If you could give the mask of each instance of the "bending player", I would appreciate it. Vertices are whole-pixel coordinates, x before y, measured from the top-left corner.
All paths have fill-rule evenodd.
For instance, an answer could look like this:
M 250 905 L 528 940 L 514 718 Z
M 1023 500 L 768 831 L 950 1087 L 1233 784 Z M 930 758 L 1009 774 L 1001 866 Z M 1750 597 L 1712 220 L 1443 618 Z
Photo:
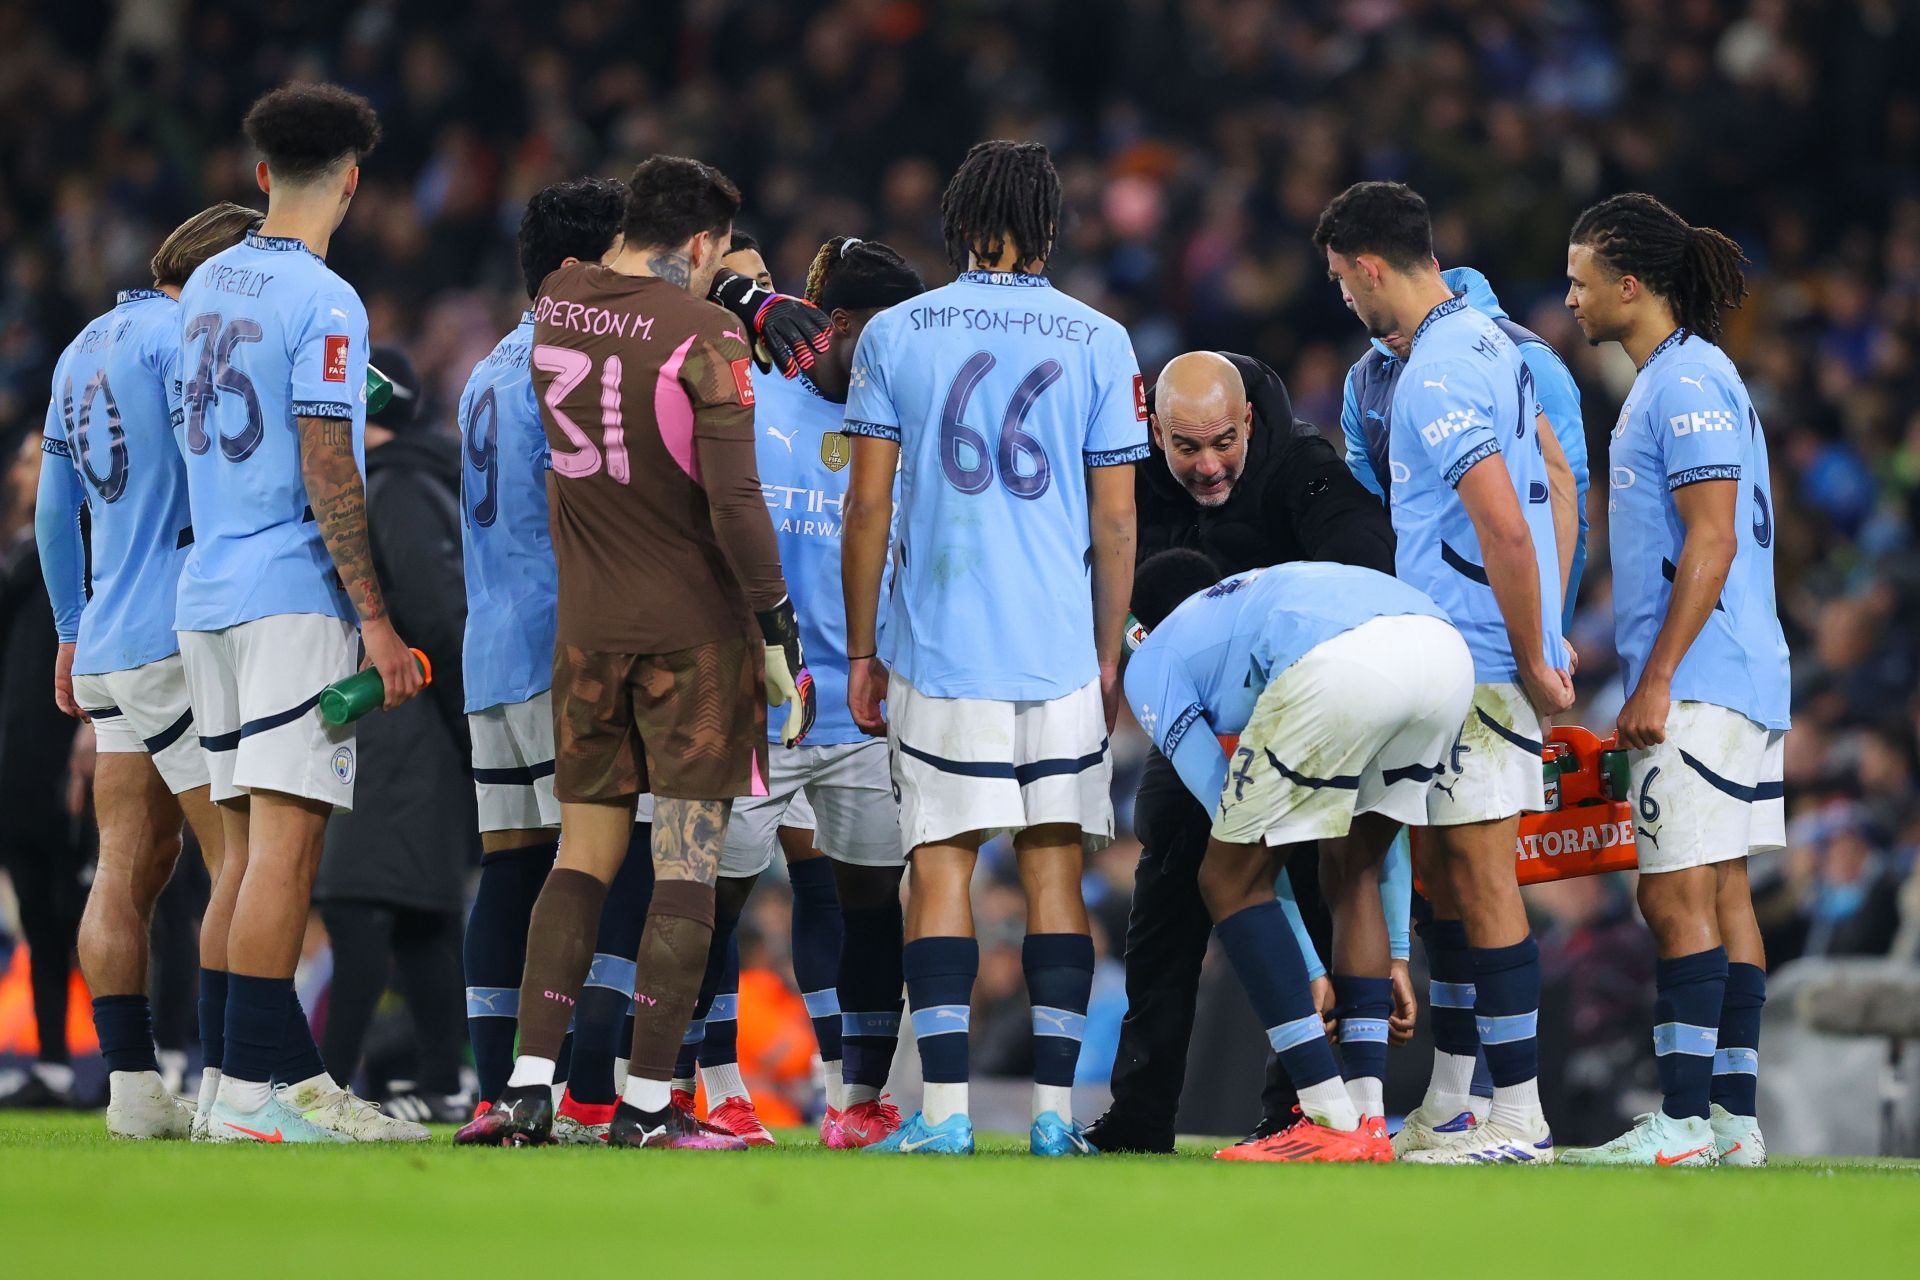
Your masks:
M 712 932 L 715 874 L 731 798 L 764 788 L 765 686 L 789 707 L 785 744 L 803 736 L 813 697 L 753 460 L 751 358 L 730 317 L 704 303 L 740 201 L 726 177 L 693 159 L 653 157 L 630 180 L 623 246 L 608 264 L 577 263 L 548 275 L 539 295 L 532 361 L 552 453 L 554 546 L 559 579 L 555 688 L 556 794 L 562 807 L 562 850 L 534 909 L 522 988 L 520 1055 L 495 1105 L 456 1136 L 460 1142 L 521 1145 L 549 1140 L 555 1060 L 591 961 L 592 939 L 609 883 L 625 858 L 636 798 L 651 788 L 656 798 L 652 839 L 656 881 L 637 962 L 631 1070 L 607 1138 L 613 1145 L 736 1149 L 744 1143 L 694 1122 L 670 1103 L 672 1066 L 692 1009 Z M 759 639 L 745 631 L 750 610 L 759 619 Z
M 195 721 L 225 830 L 223 876 L 239 875 L 229 935 L 223 1073 L 206 1115 L 205 1135 L 213 1141 L 310 1142 L 360 1138 L 426 1140 L 424 1127 L 383 1115 L 326 1076 L 292 987 L 327 819 L 333 809 L 351 807 L 356 762 L 353 727 L 327 725 L 316 706 L 321 688 L 354 672 L 360 648 L 384 680 L 386 706 L 397 706 L 419 692 L 423 675 L 390 622 L 370 553 L 362 472 L 367 321 L 355 290 L 325 265 L 324 256 L 359 184 L 359 163 L 379 139 L 379 124 L 367 101 L 329 84 L 294 84 L 264 95 L 248 112 L 245 130 L 264 157 L 255 174 L 270 203 L 260 230 L 202 265 L 181 291 L 184 448 L 194 539 L 180 578 L 176 622 Z
M 1610 516 L 1616 644 L 1628 697 L 1618 716 L 1619 745 L 1629 749 L 1641 907 L 1657 946 L 1654 1046 L 1663 1094 L 1663 1107 L 1605 1146 L 1563 1153 L 1570 1163 L 1640 1165 L 1764 1165 L 1766 1158 L 1756 1107 L 1758 1033 L 1765 992 L 1765 957 L 1748 885 L 1746 856 L 1784 846 L 1783 749 L 1789 722 L 1789 658 L 1775 603 L 1773 548 L 1775 528 L 1765 434 L 1738 372 L 1719 346 L 1724 313 L 1745 297 L 1741 249 L 1717 230 L 1693 226 L 1651 196 L 1626 193 L 1583 212 L 1570 234 L 1567 304 L 1590 343 L 1619 342 L 1639 370 L 1612 434 Z
M 998 832 L 1011 832 L 1028 909 L 1023 965 L 1033 1009 L 1035 1080 L 1030 1149 L 1038 1155 L 1094 1155 L 1070 1107 L 1095 960 L 1081 888 L 1084 851 L 1112 840 L 1110 732 L 1117 712 L 1117 664 L 1132 573 L 1135 536 L 1133 464 L 1147 456 L 1144 387 L 1124 328 L 1054 288 L 1043 274 L 1060 220 L 1060 181 L 1043 145 L 994 140 L 974 146 L 942 197 L 945 244 L 960 279 L 870 321 L 854 358 L 844 431 L 855 439 L 843 539 L 850 710 L 864 732 L 887 733 L 904 834 L 912 853 L 904 968 L 926 1087 L 922 1111 L 869 1151 L 970 1154 L 974 1135 L 967 1111 L 968 1025 L 978 958 L 969 890 L 981 842 Z M 875 623 L 888 556 L 896 467 L 901 475 L 900 525 L 884 635 Z
M 191 530 L 184 463 L 172 432 L 180 378 L 180 290 L 200 263 L 235 244 L 261 219 L 256 210 L 225 202 L 193 216 L 167 238 L 151 261 L 153 288 L 122 290 L 113 309 L 91 321 L 57 361 L 42 447 L 51 457 L 41 469 L 35 519 L 41 561 L 59 639 L 54 695 L 62 711 L 95 724 L 98 758 L 94 782 L 99 857 L 80 928 L 78 955 L 92 996 L 96 1030 L 109 1070 L 108 1133 L 121 1138 L 186 1138 L 194 1112 L 168 1092 L 158 1071 L 147 988 L 152 911 L 180 853 L 182 818 L 191 823 L 217 892 L 203 916 L 200 944 L 202 971 L 224 972 L 234 880 L 221 877 L 223 826 L 209 796 L 208 766 L 196 738 L 174 620 L 176 589 Z M 202 1026 L 209 1062 L 219 1062 L 220 1027 Z M 81 537 L 80 507 L 89 514 L 90 535 Z
M 1314 234 L 1329 271 L 1372 336 L 1408 334 L 1408 355 L 1391 403 L 1389 456 L 1397 575 L 1440 605 L 1474 654 L 1474 702 L 1429 801 L 1433 876 L 1446 884 L 1464 920 L 1473 968 L 1476 1022 L 1495 1088 L 1486 1122 L 1434 1135 L 1431 1146 L 1406 1153 L 1409 1161 L 1550 1163 L 1554 1146 L 1538 1100 L 1536 1030 L 1541 968 L 1513 870 L 1519 813 L 1544 807 L 1540 756 L 1545 718 L 1571 704 L 1572 692 L 1560 626 L 1563 567 L 1556 535 L 1556 505 L 1572 498 L 1549 485 L 1531 373 L 1507 335 L 1449 288 L 1434 262 L 1430 221 L 1424 199 L 1400 183 L 1364 182 L 1343 191 L 1324 211 Z M 1571 512 L 1557 518 L 1571 529 Z
M 763 381 L 757 388 L 756 423 L 760 474 L 822 710 L 805 746 L 771 753 L 768 796 L 736 799 L 722 856 L 711 977 L 720 963 L 719 1000 L 738 991 L 738 964 L 734 928 L 753 885 L 779 847 L 786 852 L 794 899 L 793 964 L 829 1077 L 821 1138 L 831 1148 L 872 1146 L 899 1126 L 899 1111 L 881 1098 L 897 1043 L 902 983 L 899 889 L 905 860 L 885 745 L 860 732 L 847 709 L 840 514 L 845 500 L 851 447 L 841 430 L 854 350 L 866 325 L 877 313 L 924 291 L 918 275 L 891 247 L 842 236 L 822 245 L 809 272 L 806 297 L 832 319 L 831 341 L 806 378 Z M 755 1144 L 772 1143 L 731 1060 L 715 1066 L 702 1048 L 699 1059 L 712 1123 Z
M 1301 1120 L 1281 1133 L 1217 1151 L 1219 1159 L 1282 1162 L 1383 1162 L 1393 1159 L 1382 1114 L 1358 1110 L 1340 1073 L 1309 987 L 1308 961 L 1274 891 L 1278 849 L 1293 843 L 1355 836 L 1341 843 L 1368 912 L 1340 909 L 1337 942 L 1348 973 L 1369 972 L 1385 987 L 1389 937 L 1371 882 L 1400 823 L 1425 824 L 1429 792 L 1472 700 L 1474 668 L 1465 643 L 1428 596 L 1374 569 L 1300 561 L 1237 575 L 1215 584 L 1217 568 L 1200 552 L 1164 551 L 1142 565 L 1134 590 L 1134 614 L 1151 633 L 1131 659 L 1124 684 L 1136 718 L 1214 819 L 1198 880 L 1217 933 L 1300 1097 Z M 1215 735 L 1239 735 L 1231 761 Z M 1380 1018 L 1378 1042 L 1384 1054 L 1385 1018 Z

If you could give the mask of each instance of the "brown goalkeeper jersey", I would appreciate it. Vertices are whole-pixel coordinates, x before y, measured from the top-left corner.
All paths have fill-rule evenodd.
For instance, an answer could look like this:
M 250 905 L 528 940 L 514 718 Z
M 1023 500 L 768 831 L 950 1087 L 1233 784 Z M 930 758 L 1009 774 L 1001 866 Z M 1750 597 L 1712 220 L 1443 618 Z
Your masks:
M 551 452 L 550 519 L 558 576 L 558 642 L 604 652 L 658 655 L 702 644 L 752 627 L 749 610 L 771 609 L 786 594 L 774 534 L 756 470 L 751 356 L 733 316 L 664 279 L 620 274 L 599 264 L 564 266 L 546 277 L 534 308 L 533 382 Z

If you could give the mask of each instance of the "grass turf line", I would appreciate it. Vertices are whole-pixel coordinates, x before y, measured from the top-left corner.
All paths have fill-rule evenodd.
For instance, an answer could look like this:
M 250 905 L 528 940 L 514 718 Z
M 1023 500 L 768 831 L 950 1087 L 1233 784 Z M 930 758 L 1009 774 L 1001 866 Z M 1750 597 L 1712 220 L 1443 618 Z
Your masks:
M 1815 1274 L 1846 1264 L 1887 1269 L 1908 1262 L 1920 1173 L 1914 1161 L 1788 1160 L 1767 1171 L 1257 1166 L 1214 1163 L 1201 1143 L 1172 1158 L 1030 1159 L 1014 1135 L 986 1135 L 977 1158 L 899 1158 L 824 1151 L 803 1131 L 782 1131 L 782 1146 L 735 1155 L 558 1148 L 538 1151 L 456 1150 L 444 1128 L 428 1146 L 292 1148 L 110 1142 L 97 1115 L 0 1115 L 0 1249 L 8 1275 L 47 1277 L 125 1272 L 144 1276 L 495 1275 L 578 1267 L 583 1250 L 603 1251 L 608 1273 L 689 1264 L 791 1276 L 845 1274 L 851 1257 L 918 1275 L 1191 1274 L 1204 1267 L 1337 1265 L 1366 1274 L 1485 1275 L 1496 1257 L 1547 1275 L 1673 1274 L 1692 1263 L 1754 1275 Z

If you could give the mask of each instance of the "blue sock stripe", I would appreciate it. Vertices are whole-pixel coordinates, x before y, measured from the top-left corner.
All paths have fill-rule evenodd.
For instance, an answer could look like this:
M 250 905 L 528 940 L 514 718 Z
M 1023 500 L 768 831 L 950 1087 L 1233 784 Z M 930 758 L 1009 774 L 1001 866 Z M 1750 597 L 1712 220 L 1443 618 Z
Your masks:
M 1324 1020 L 1316 1013 L 1267 1029 L 1267 1036 L 1274 1052 L 1281 1052 L 1310 1042 L 1317 1038 L 1324 1038 Z
M 897 1012 L 843 1012 L 841 1016 L 843 1038 L 854 1037 L 898 1037 L 901 1016 Z
M 1478 995 L 1475 983 L 1440 982 L 1436 980 L 1429 983 L 1430 1004 L 1436 1008 L 1473 1009 Z
M 705 1036 L 705 1019 L 694 1019 L 689 1022 L 687 1030 L 683 1035 L 682 1046 L 691 1046 L 703 1043 Z
M 1757 1076 L 1758 1068 L 1758 1056 L 1756 1050 L 1748 1048 L 1715 1049 L 1713 1069 L 1715 1075 L 1729 1075 L 1736 1074 Z
M 1086 1014 L 1065 1009 L 1035 1005 L 1031 1011 L 1033 1034 L 1037 1036 L 1060 1037 L 1078 1042 L 1084 1040 L 1086 1021 Z
M 706 1023 L 721 1022 L 737 1021 L 738 997 L 737 993 L 722 993 L 714 997 L 705 1019 Z
M 809 1019 L 837 1017 L 842 1014 L 837 988 L 828 988 L 818 991 L 803 993 L 803 999 Z
M 1531 1039 L 1536 1036 L 1537 1022 L 1537 1010 L 1519 1014 L 1504 1016 L 1477 1016 L 1475 1020 L 1477 1032 L 1482 1045 L 1496 1045 Z
M 923 1039 L 949 1034 L 965 1033 L 970 1030 L 970 1007 L 965 1005 L 937 1005 L 926 1008 L 912 1010 L 911 1021 L 916 1038 Z
M 584 986 L 603 988 L 619 992 L 631 1002 L 636 979 L 636 964 L 634 960 L 604 953 L 595 953 L 592 958 Z
M 1655 1026 L 1653 1036 L 1656 1057 L 1677 1053 L 1693 1056 L 1714 1057 L 1716 1050 L 1717 1028 L 1674 1022 L 1668 1022 Z
M 1347 1017 L 1340 1020 L 1339 1037 L 1342 1044 L 1351 1043 L 1386 1043 L 1388 1036 L 1388 1024 L 1386 1020 Z
M 487 1017 L 518 1018 L 520 990 L 516 987 L 474 987 L 466 987 L 466 1015 L 470 1018 Z

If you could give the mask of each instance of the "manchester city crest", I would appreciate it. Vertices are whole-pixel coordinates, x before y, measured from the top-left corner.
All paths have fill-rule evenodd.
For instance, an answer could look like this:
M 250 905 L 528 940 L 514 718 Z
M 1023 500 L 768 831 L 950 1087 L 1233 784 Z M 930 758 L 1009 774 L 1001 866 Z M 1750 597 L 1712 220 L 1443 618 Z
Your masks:
M 847 466 L 851 456 L 849 436 L 841 432 L 825 432 L 822 437 L 820 451 L 821 462 L 832 472 L 838 472 Z

